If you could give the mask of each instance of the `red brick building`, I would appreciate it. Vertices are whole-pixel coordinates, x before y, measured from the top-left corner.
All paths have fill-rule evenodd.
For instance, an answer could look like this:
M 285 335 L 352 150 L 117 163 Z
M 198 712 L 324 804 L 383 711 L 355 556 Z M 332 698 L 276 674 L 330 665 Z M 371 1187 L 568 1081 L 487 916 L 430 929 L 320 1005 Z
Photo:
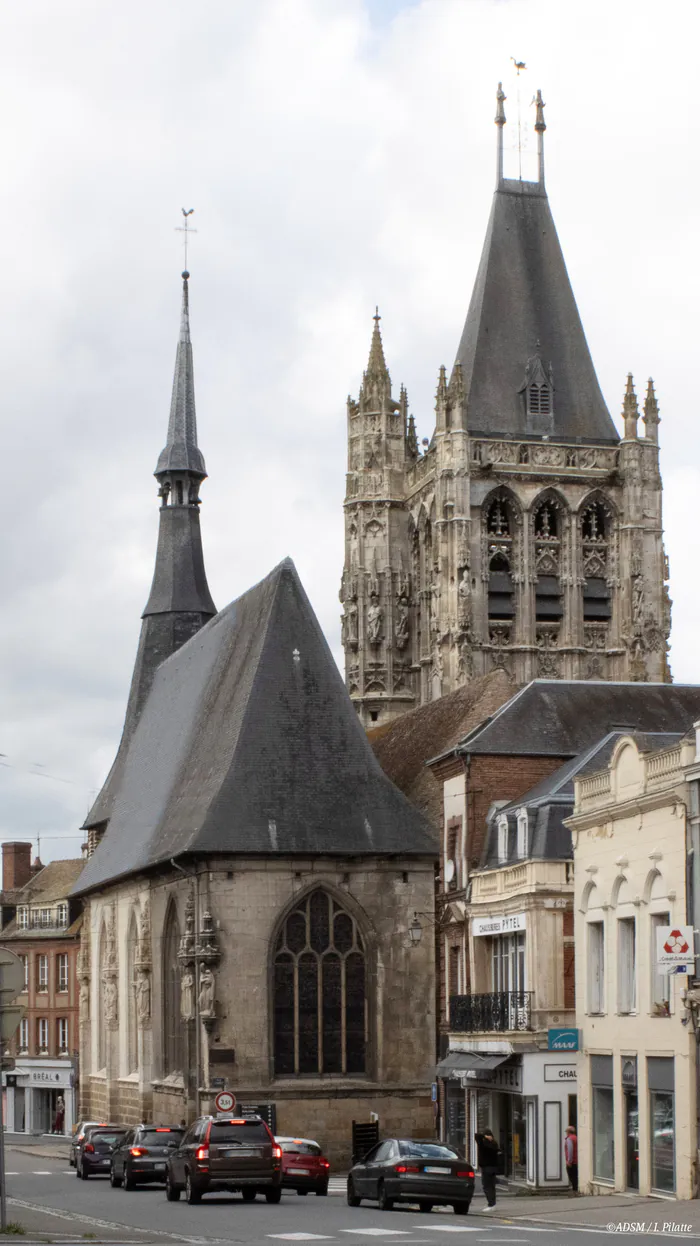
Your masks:
M 81 902 L 70 898 L 71 890 L 84 865 L 83 859 L 59 860 L 42 867 L 40 861 L 31 862 L 31 843 L 17 842 L 2 845 L 2 893 L 0 897 L 0 943 L 22 958 L 25 970 L 25 993 L 18 999 L 28 1010 L 6 1052 L 15 1065 L 4 1070 L 2 1077 L 7 1130 L 38 1134 L 52 1131 L 63 1100 L 63 1132 L 71 1132 L 77 1105 L 79 1030 L 79 1001 L 76 965 L 80 942 Z

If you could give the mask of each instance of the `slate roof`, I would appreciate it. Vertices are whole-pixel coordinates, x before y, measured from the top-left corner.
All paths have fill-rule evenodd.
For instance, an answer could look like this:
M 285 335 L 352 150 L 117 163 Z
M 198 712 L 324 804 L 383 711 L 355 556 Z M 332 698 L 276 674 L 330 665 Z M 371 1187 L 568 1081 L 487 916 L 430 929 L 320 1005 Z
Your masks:
M 483 251 L 456 360 L 461 363 L 466 395 L 467 425 L 470 432 L 486 435 L 549 435 L 558 440 L 618 442 L 619 436 L 608 412 L 593 365 L 544 187 L 538 183 L 502 180 L 495 193 Z M 554 392 L 552 427 L 528 425 L 523 389 L 526 366 L 538 353 L 546 370 L 552 364 Z
M 517 814 L 522 809 L 527 809 L 529 821 L 529 844 L 528 859 L 573 859 L 571 833 L 563 821 L 571 816 L 574 806 L 574 780 L 608 766 L 616 744 L 622 736 L 631 736 L 636 742 L 641 753 L 660 750 L 679 742 L 687 732 L 683 730 L 676 732 L 641 732 L 619 731 L 608 732 L 589 748 L 566 762 L 550 776 L 542 780 L 523 796 L 494 811 L 489 819 L 482 860 L 481 868 L 488 869 L 517 862 Z M 507 861 L 498 861 L 498 822 L 503 815 L 508 818 L 509 828 Z
M 283 561 L 268 577 L 226 608 L 158 668 L 145 706 L 130 742 L 107 830 L 78 883 L 76 895 L 184 854 L 304 855 L 436 857 L 428 824 L 384 774 L 374 756 L 322 632 L 290 559 Z
M 188 273 L 183 273 L 183 287 L 180 331 L 176 355 L 167 442 L 159 457 L 155 474 L 176 470 L 189 471 L 203 478 L 207 475 L 203 456 L 197 445 L 197 434 L 194 383 L 193 353 L 190 335 L 189 310 Z
M 368 731 L 368 738 L 385 773 L 431 821 L 437 843 L 440 839 L 443 817 L 443 782 L 437 779 L 425 765 L 426 759 L 439 750 L 445 752 L 452 751 L 464 735 L 491 715 L 513 695 L 514 686 L 501 668 L 473 680 L 449 694 L 419 707 Z
M 685 732 L 691 723 L 700 716 L 700 685 L 664 684 L 629 682 L 536 680 L 526 685 L 496 711 L 490 719 L 462 738 L 456 751 L 467 754 L 495 754 L 573 757 L 594 745 L 605 733 L 618 729 L 627 734 L 635 732 Z
M 16 905 L 30 904 L 35 905 L 52 903 L 68 898 L 81 872 L 85 866 L 85 860 L 81 858 L 54 860 L 44 866 L 22 887 L 3 892 L 2 899 Z

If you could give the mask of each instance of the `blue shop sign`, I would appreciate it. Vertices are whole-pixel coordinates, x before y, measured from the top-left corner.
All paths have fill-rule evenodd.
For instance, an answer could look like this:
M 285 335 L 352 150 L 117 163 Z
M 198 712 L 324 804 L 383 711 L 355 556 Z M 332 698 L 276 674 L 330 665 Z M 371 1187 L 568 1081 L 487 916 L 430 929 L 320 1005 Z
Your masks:
M 579 1031 L 575 1028 L 563 1028 L 557 1027 L 548 1029 L 548 1050 L 553 1051 L 579 1051 Z

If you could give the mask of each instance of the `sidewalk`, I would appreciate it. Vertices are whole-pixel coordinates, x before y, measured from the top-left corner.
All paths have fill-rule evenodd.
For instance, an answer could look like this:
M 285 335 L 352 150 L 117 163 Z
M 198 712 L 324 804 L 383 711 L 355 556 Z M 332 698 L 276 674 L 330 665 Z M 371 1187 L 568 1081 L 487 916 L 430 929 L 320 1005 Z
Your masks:
M 484 1202 L 478 1184 L 470 1214 L 484 1221 L 529 1223 L 553 1226 L 590 1228 L 611 1226 L 612 1231 L 621 1232 L 620 1226 L 630 1222 L 657 1226 L 657 1231 L 662 1233 L 664 1225 L 687 1226 L 684 1232 L 700 1235 L 700 1201 L 687 1201 L 619 1194 L 606 1196 L 570 1195 L 525 1196 L 507 1195 L 501 1199 L 500 1191 L 494 1212 L 484 1213 Z

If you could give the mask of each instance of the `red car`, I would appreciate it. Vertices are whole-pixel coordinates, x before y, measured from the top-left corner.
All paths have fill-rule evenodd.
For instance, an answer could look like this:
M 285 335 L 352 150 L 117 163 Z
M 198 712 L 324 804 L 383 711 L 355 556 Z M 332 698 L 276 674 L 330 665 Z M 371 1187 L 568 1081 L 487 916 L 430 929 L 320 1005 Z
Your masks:
M 310 1190 L 321 1196 L 327 1196 L 330 1165 L 328 1160 L 324 1157 L 320 1146 L 313 1140 L 288 1137 L 277 1137 L 276 1142 L 282 1151 L 282 1187 L 296 1189 L 298 1195 L 306 1195 Z

